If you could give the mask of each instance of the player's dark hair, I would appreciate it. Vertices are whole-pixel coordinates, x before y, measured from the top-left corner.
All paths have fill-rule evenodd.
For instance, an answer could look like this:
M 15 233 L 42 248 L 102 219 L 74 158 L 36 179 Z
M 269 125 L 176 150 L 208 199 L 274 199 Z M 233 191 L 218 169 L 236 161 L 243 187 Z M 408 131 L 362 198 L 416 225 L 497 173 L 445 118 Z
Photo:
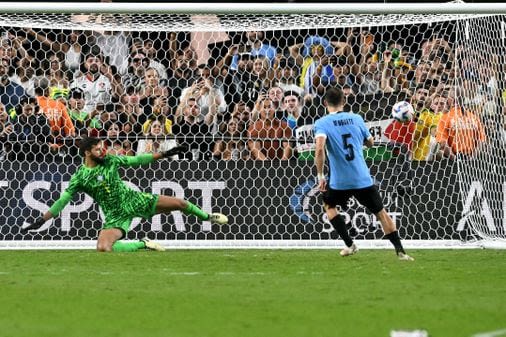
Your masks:
M 343 105 L 345 102 L 345 97 L 343 92 L 341 89 L 334 87 L 330 87 L 332 88 L 327 89 L 325 93 L 324 99 L 327 103 L 328 105 L 332 106 L 336 106 Z
M 101 141 L 99 138 L 91 137 L 86 137 L 86 136 L 82 138 L 79 144 L 80 153 L 83 157 L 85 155 L 85 151 L 91 151 L 91 148 L 96 145 Z

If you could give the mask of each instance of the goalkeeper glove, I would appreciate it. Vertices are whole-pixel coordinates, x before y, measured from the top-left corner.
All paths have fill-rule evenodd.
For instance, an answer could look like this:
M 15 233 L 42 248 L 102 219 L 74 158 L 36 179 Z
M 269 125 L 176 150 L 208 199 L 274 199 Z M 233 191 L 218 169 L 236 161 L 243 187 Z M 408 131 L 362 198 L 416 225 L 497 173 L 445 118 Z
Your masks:
M 40 216 L 36 218 L 32 217 L 29 218 L 24 222 L 28 225 L 21 228 L 21 231 L 26 233 L 27 232 L 31 230 L 35 230 L 38 229 L 43 226 L 43 225 L 46 221 L 44 220 L 42 216 Z
M 177 146 L 161 153 L 164 158 L 169 158 L 175 155 L 181 155 L 185 153 L 188 150 L 186 146 Z

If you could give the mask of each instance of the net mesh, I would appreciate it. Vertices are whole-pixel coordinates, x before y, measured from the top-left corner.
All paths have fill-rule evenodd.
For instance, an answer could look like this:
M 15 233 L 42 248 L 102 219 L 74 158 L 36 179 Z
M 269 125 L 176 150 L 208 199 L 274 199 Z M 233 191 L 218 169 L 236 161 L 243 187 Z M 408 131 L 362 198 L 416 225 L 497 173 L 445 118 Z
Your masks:
M 295 242 L 306 240 L 324 245 L 339 238 L 322 211 L 314 164 L 313 122 L 326 113 L 321 96 L 329 86 L 341 87 L 347 96 L 347 109 L 362 115 L 375 140 L 375 147 L 363 151 L 387 209 L 405 239 L 428 241 L 443 240 L 504 239 L 506 213 L 504 87 L 504 16 L 464 15 L 156 15 L 0 14 L 1 37 L 0 94 L 0 189 L 0 242 L 9 243 L 20 241 L 78 241 L 95 239 L 104 221 L 103 213 L 87 194 L 78 194 L 57 219 L 47 223 L 39 231 L 26 234 L 19 232 L 25 217 L 45 212 L 65 188 L 82 160 L 76 147 L 84 134 L 103 138 L 109 154 L 130 155 L 167 150 L 180 143 L 191 148 L 185 155 L 139 168 L 121 169 L 120 174 L 136 190 L 186 198 L 210 212 L 220 211 L 230 216 L 230 224 L 221 227 L 178 213 L 133 220 L 128 239 L 147 236 L 161 240 L 214 241 L 226 246 L 238 241 Z M 354 238 L 366 240 L 382 239 L 383 234 L 376 218 L 352 198 L 344 214 Z M 392 106 L 398 101 L 410 101 L 415 111 L 413 119 L 401 124 L 392 118 Z

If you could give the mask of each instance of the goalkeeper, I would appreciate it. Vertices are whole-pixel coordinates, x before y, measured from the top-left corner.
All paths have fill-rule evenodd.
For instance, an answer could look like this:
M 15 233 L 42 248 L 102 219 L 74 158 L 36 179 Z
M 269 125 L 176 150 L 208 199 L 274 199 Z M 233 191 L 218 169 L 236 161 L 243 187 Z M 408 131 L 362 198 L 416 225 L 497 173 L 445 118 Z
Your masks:
M 224 224 L 228 222 L 228 218 L 224 215 L 219 213 L 208 214 L 190 202 L 174 197 L 137 192 L 127 187 L 120 178 L 118 171 L 118 167 L 136 166 L 150 163 L 156 160 L 183 153 L 186 149 L 180 146 L 161 153 L 145 154 L 134 156 L 123 156 L 105 155 L 105 150 L 102 142 L 99 138 L 84 137 L 80 144 L 80 151 L 84 158 L 84 162 L 72 176 L 68 187 L 46 213 L 36 219 L 32 219 L 22 228 L 23 232 L 40 228 L 45 222 L 59 214 L 73 197 L 76 192 L 84 192 L 90 195 L 101 207 L 105 216 L 105 222 L 99 234 L 97 242 L 97 250 L 101 252 L 128 252 L 140 249 L 148 249 L 160 251 L 166 250 L 157 243 L 144 239 L 137 242 L 124 242 L 119 240 L 125 237 L 129 229 L 131 222 L 134 217 L 150 218 L 154 215 L 160 213 L 168 213 L 172 211 L 180 211 L 188 215 L 192 214 L 202 220 L 206 220 L 216 224 Z

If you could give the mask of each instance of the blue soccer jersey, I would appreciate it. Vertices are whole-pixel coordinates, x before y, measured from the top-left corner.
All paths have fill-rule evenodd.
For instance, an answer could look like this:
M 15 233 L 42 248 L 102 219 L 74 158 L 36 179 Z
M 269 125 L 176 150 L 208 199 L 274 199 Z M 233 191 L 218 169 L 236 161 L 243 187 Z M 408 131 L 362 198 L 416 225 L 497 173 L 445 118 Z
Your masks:
M 373 185 L 373 181 L 363 155 L 363 147 L 364 141 L 370 137 L 370 133 L 361 116 L 352 113 L 344 112 L 326 115 L 315 122 L 315 137 L 326 137 L 326 147 L 330 171 L 329 185 L 331 189 L 340 190 L 365 188 Z

